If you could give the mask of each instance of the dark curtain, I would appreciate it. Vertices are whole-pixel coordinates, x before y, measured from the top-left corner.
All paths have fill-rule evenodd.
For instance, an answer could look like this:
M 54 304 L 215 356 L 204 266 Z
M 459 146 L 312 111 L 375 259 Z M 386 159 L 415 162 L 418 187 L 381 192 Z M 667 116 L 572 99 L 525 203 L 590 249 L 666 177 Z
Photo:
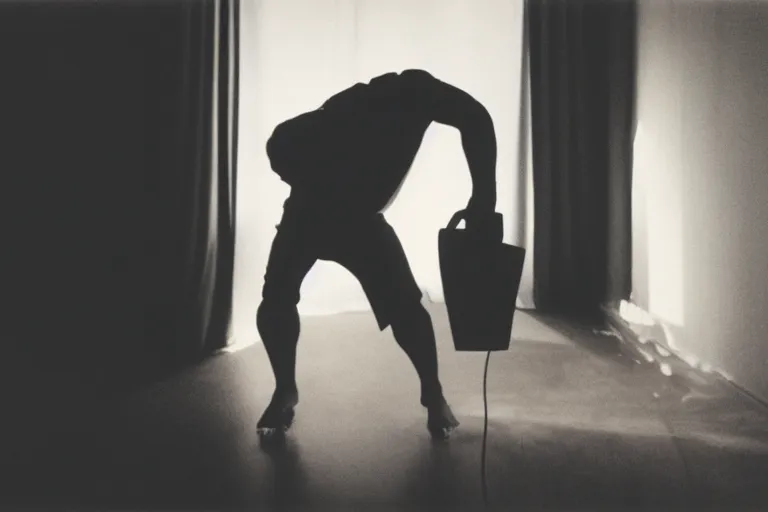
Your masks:
M 600 317 L 601 306 L 607 302 L 629 297 L 631 288 L 631 179 L 635 52 L 635 6 L 632 0 L 529 0 L 526 6 L 529 38 L 534 199 L 534 300 L 540 312 L 585 317 Z
M 5 136 L 2 155 L 3 255 L 0 295 L 3 299 L 0 361 L 25 377 L 25 382 L 76 380 L 91 389 L 133 383 L 198 359 L 225 345 L 230 323 L 235 220 L 238 0 L 117 0 L 109 2 L 52 1 L 6 3 L 0 6 L 0 49 L 4 65 L 2 95 Z
M 237 104 L 237 21 L 239 2 L 235 0 L 199 0 L 194 2 L 182 1 L 178 5 L 183 14 L 182 64 L 179 90 L 176 96 L 180 101 L 177 135 L 177 174 L 163 174 L 158 176 L 157 186 L 176 201 L 176 210 L 167 220 L 170 224 L 151 232 L 159 246 L 164 246 L 162 240 L 172 236 L 174 244 L 163 255 L 168 277 L 173 276 L 170 293 L 174 294 L 174 321 L 168 325 L 173 331 L 174 346 L 166 345 L 169 352 L 164 355 L 174 361 L 200 357 L 226 345 L 231 315 L 234 256 L 234 205 L 236 176 L 235 161 L 235 127 Z M 161 318 L 167 313 L 161 306 L 151 311 Z M 218 17 L 218 35 L 214 25 Z
M 235 250 L 235 234 L 238 136 L 239 116 L 239 80 L 240 0 L 221 0 L 221 12 L 219 20 L 219 31 L 218 102 L 220 109 L 218 117 L 217 162 L 217 185 L 215 189 L 217 200 L 215 212 L 219 239 L 217 244 L 216 277 L 213 290 L 210 325 L 203 351 L 204 355 L 224 347 L 231 333 L 231 328 Z

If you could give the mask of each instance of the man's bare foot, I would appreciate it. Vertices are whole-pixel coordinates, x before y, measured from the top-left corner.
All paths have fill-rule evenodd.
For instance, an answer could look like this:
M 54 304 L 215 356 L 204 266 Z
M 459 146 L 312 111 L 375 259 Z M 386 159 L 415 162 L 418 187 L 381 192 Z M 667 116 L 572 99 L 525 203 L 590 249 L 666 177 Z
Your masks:
M 286 391 L 276 390 L 272 398 L 270 403 L 263 414 L 257 425 L 257 432 L 261 435 L 270 436 L 277 433 L 284 433 L 289 429 L 293 422 L 295 413 L 294 410 L 299 401 L 298 393 L 295 389 Z
M 428 414 L 428 419 L 427 426 L 428 430 L 434 439 L 445 440 L 449 438 L 451 434 L 460 424 L 453 414 L 451 409 L 444 398 L 434 404 L 427 406 Z

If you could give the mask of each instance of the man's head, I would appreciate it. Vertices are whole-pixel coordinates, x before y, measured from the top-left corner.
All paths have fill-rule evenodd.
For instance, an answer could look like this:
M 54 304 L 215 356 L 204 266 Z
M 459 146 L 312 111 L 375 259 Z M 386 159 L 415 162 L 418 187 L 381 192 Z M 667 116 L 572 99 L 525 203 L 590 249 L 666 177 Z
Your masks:
M 319 124 L 321 112 L 314 111 L 306 113 L 284 122 L 277 126 L 268 141 L 266 147 L 267 154 L 272 168 L 286 183 L 292 184 L 295 179 L 302 169 L 306 167 L 308 160 L 318 157 L 318 149 L 322 143 L 322 129 Z
M 296 166 L 296 152 L 296 137 L 286 122 L 277 126 L 267 142 L 266 149 L 267 155 L 269 159 L 271 167 L 275 173 L 279 175 L 284 181 L 288 182 L 292 174 L 290 170 Z

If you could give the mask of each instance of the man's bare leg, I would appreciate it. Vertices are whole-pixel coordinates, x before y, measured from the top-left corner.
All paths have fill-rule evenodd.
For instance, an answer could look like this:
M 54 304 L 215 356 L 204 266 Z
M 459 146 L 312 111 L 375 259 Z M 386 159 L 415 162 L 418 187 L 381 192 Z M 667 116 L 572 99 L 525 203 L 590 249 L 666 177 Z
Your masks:
M 421 403 L 428 411 L 427 427 L 432 436 L 441 439 L 446 439 L 459 424 L 452 412 L 443 395 L 442 388 L 438 374 L 438 363 L 434 330 L 429 314 L 420 303 L 397 316 L 391 325 L 394 336 L 398 344 L 408 356 L 417 371 L 421 385 Z
M 281 431 L 286 431 L 291 426 L 294 415 L 294 409 L 299 401 L 299 397 L 296 381 L 296 354 L 300 328 L 299 314 L 295 305 L 287 304 L 280 304 L 264 301 L 259 307 L 257 315 L 257 326 L 272 367 L 276 383 L 276 388 L 270 403 L 257 424 L 257 431 L 262 434 L 269 435 Z

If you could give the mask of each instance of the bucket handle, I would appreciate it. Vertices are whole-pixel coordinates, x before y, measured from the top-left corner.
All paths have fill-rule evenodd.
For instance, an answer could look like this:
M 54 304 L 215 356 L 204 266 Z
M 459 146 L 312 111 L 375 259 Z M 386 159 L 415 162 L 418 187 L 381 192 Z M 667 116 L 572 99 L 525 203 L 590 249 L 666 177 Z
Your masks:
M 460 222 L 465 219 L 466 210 L 459 210 L 452 216 L 448 224 L 447 229 L 451 230 L 455 230 Z
M 503 218 L 502 213 L 494 212 L 493 218 L 493 222 L 490 226 L 490 231 L 484 234 L 490 235 L 493 240 L 501 241 L 503 237 Z M 466 210 L 463 209 L 456 212 L 451 218 L 447 226 L 446 230 L 456 230 L 461 220 L 466 220 Z

